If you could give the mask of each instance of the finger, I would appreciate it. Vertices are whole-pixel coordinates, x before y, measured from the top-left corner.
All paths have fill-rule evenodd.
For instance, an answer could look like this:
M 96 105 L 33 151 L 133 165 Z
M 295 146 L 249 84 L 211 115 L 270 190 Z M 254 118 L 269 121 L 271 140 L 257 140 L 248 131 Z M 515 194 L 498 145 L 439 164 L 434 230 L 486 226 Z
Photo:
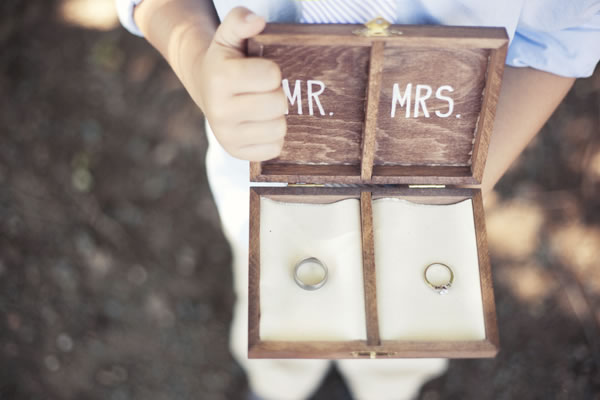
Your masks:
M 272 159 L 277 157 L 281 152 L 283 145 L 283 139 L 281 142 L 275 143 L 256 145 L 247 146 L 240 149 L 234 154 L 232 155 L 237 158 L 250 161 L 264 161 Z
M 240 122 L 251 121 L 266 121 L 273 120 L 285 115 L 287 108 L 286 98 L 281 88 L 274 91 L 263 93 L 242 94 L 233 97 L 230 102 L 229 109 L 236 111 L 231 117 Z
M 237 57 L 244 55 L 245 40 L 258 34 L 264 29 L 266 22 L 263 18 L 252 12 L 248 9 L 243 7 L 236 7 L 230 11 L 223 21 L 217 29 L 213 38 L 213 43 L 225 51 L 225 55 Z
M 236 142 L 242 147 L 254 145 L 260 145 L 274 143 L 280 143 L 285 136 L 287 128 L 285 116 L 269 121 L 251 122 L 245 122 L 239 125 L 236 130 L 235 137 Z
M 227 75 L 235 82 L 233 86 L 234 94 L 265 92 L 273 91 L 281 87 L 281 71 L 278 65 L 273 61 L 260 58 L 246 58 L 244 59 L 233 59 L 227 60 L 224 68 Z

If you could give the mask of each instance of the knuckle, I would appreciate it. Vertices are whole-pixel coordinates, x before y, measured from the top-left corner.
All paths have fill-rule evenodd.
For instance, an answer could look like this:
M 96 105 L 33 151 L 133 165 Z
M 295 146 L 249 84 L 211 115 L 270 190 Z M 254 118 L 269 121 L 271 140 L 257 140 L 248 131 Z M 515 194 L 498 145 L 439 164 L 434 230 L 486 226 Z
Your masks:
M 282 74 L 279 66 L 273 61 L 267 60 L 264 70 L 265 82 L 270 87 L 276 88 L 281 86 Z
M 282 91 L 278 90 L 280 91 L 271 92 L 264 95 L 265 111 L 266 109 L 269 119 L 276 119 L 284 116 L 287 110 L 287 102 L 284 95 Z
M 287 104 L 288 106 L 287 98 L 282 89 L 281 88 L 278 92 L 280 100 L 279 101 L 281 105 L 284 114 L 287 110 Z
M 283 147 L 283 140 L 281 140 L 266 146 L 264 153 L 266 158 L 267 159 L 271 159 L 275 158 L 279 156 Z
M 236 22 L 235 20 L 241 17 L 241 16 L 244 12 L 245 8 L 241 7 L 242 6 L 239 6 L 232 8 L 228 13 L 225 18 L 226 21 L 233 20 Z
M 220 125 L 227 121 L 227 111 L 226 107 L 214 105 L 214 104 L 208 108 L 207 112 L 207 116 L 211 122 L 212 122 L 216 125 Z
M 231 150 L 226 149 L 229 154 L 230 155 L 235 158 L 238 159 L 243 160 L 247 159 L 244 154 L 243 152 L 239 151 L 239 149 L 229 149 Z
M 281 149 L 278 145 L 273 143 L 254 146 L 241 156 L 241 157 L 251 161 L 264 161 L 268 160 L 273 159 L 279 156 Z
M 285 118 L 286 117 L 281 117 L 275 120 L 275 126 L 273 130 L 277 138 L 281 139 L 285 137 L 287 130 L 287 122 Z
M 260 125 L 256 126 L 255 124 L 249 124 L 249 126 L 245 127 L 244 131 L 240 133 L 240 141 L 250 146 L 257 145 L 264 141 L 263 134 L 264 131 L 260 130 Z
M 229 134 L 228 135 L 229 131 L 230 130 L 224 129 L 220 126 L 214 126 L 211 123 L 211 127 L 215 136 L 217 140 L 221 145 L 224 148 L 229 151 L 233 146 L 233 144 Z
M 214 108 L 215 108 L 213 104 L 209 102 L 204 104 L 204 109 L 202 110 L 206 119 L 207 119 L 210 124 L 210 125 L 215 133 L 218 128 L 220 122 L 217 117 L 216 119 Z
M 245 138 L 249 137 L 253 135 L 253 130 L 251 124 L 245 123 L 240 123 L 236 128 L 236 136 L 240 138 Z
M 240 151 L 240 154 L 238 158 L 250 161 L 256 161 L 254 162 L 264 161 L 268 159 L 262 150 L 261 146 L 252 146 Z
M 284 146 L 284 138 L 282 137 L 280 138 L 279 138 L 275 144 L 276 144 L 277 148 L 277 154 L 279 155 Z
M 235 158 L 243 160 L 250 160 L 250 155 L 247 150 L 242 147 L 231 145 L 227 148 L 228 147 L 223 146 L 228 153 Z
M 275 107 L 274 105 L 273 109 L 277 115 L 278 116 L 282 116 L 286 113 L 288 106 L 286 97 L 282 90 L 278 90 L 273 94 Z

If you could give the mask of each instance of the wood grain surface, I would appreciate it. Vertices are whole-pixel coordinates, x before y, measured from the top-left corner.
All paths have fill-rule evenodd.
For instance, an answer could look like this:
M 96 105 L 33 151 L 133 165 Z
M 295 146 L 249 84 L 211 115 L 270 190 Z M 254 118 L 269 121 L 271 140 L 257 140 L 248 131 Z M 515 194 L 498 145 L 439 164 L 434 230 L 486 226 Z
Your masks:
M 476 126 L 482 104 L 489 49 L 397 48 L 386 48 L 384 52 L 385 57 L 377 135 L 376 165 L 435 165 L 470 166 Z M 410 116 L 406 119 L 405 108 L 396 108 L 395 117 L 391 118 L 392 92 L 393 84 L 397 83 L 403 94 L 407 86 L 411 84 L 412 100 Z M 430 86 L 432 92 L 431 97 L 424 101 L 429 113 L 428 119 L 420 109 L 418 117 L 414 117 L 416 89 L 417 84 Z M 443 118 L 436 115 L 435 110 L 445 115 L 449 110 L 448 103 L 434 97 L 438 88 L 446 85 L 453 87 L 453 92 L 445 91 L 441 93 L 455 100 L 451 116 Z
M 262 163 L 260 162 L 250 162 L 250 181 L 254 181 L 255 182 L 260 180 L 262 175 Z
M 363 28 L 363 25 L 338 24 L 327 24 L 323 25 L 313 24 L 308 25 L 296 24 L 276 24 L 268 24 L 263 33 L 249 40 L 250 46 L 255 44 L 269 46 L 274 44 L 297 45 L 304 45 L 308 44 L 317 46 L 348 45 L 351 41 L 352 45 L 370 47 L 373 42 L 385 41 L 387 46 L 395 47 L 426 46 L 432 46 L 450 48 L 498 48 L 508 41 L 505 28 L 493 27 L 472 27 L 417 25 L 393 25 L 389 28 L 402 32 L 401 36 L 383 37 L 371 37 L 357 36 L 353 34 L 354 30 Z
M 260 340 L 260 334 L 259 330 L 260 324 L 260 197 L 258 193 L 251 188 L 250 191 L 250 200 L 249 241 L 249 276 L 248 299 L 248 344 L 249 348 L 257 344 Z
M 402 35 L 389 37 L 361 37 L 353 34 L 359 25 L 300 25 L 270 24 L 262 34 L 250 40 L 248 46 L 249 55 L 269 58 L 279 63 L 292 95 L 297 79 L 301 84 L 303 115 L 298 115 L 297 103 L 290 107 L 286 140 L 281 156 L 252 169 L 252 180 L 259 181 L 330 183 L 334 182 L 349 183 L 424 183 L 473 184 L 481 181 L 500 83 L 507 39 L 505 30 L 501 28 L 446 27 L 432 26 L 393 26 Z M 326 88 L 319 98 L 323 107 L 323 115 L 314 107 L 312 116 L 308 114 L 307 80 L 322 81 Z M 409 90 L 411 95 L 408 104 L 400 105 L 394 98 L 394 84 L 400 96 Z M 383 67 L 380 75 L 380 54 L 383 47 Z M 392 103 L 397 103 L 395 114 L 392 118 Z M 380 94 L 375 100 L 374 93 L 379 86 Z M 410 114 L 404 113 L 410 104 Z M 422 110 L 426 106 L 429 116 Z M 424 171 L 431 166 L 432 172 Z
M 250 208 L 249 358 L 389 358 L 446 357 L 451 358 L 494 357 L 498 350 L 498 335 L 481 191 L 472 189 L 416 189 L 372 186 L 367 189 L 303 187 L 251 188 Z M 289 106 L 288 132 L 282 154 L 274 160 L 251 164 L 252 180 L 313 183 L 378 184 L 400 183 L 473 184 L 481 181 L 500 85 L 507 41 L 506 31 L 501 28 L 480 28 L 393 26 L 403 34 L 397 37 L 371 38 L 353 36 L 356 25 L 301 26 L 269 24 L 264 33 L 248 42 L 248 55 L 270 58 L 279 64 L 292 94 L 299 80 L 303 111 L 300 115 L 296 104 Z M 472 198 L 480 270 L 486 339 L 481 341 L 381 341 L 378 332 L 374 256 L 372 243 L 371 201 L 385 197 L 395 197 L 423 204 L 451 204 Z M 314 341 L 261 341 L 259 329 L 260 233 L 260 196 L 280 201 L 299 203 L 331 203 L 349 198 L 361 198 L 361 215 L 367 340 L 346 342 Z M 324 113 L 313 102 L 313 115 L 309 115 L 308 80 L 323 82 L 325 88 L 319 98 Z M 398 87 L 397 97 L 403 95 L 408 87 L 411 91 L 410 103 L 396 106 L 396 114 L 391 117 L 395 83 Z M 415 116 L 415 104 L 422 108 Z M 424 113 L 423 106 L 427 107 L 429 118 Z M 409 115 L 405 112 L 408 104 L 411 108 Z
M 508 44 L 506 43 L 502 47 L 492 50 L 490 54 L 490 60 L 488 66 L 486 80 L 485 95 L 475 137 L 475 142 L 473 147 L 472 164 L 473 175 L 477 182 L 482 182 L 485 165 L 495 117 L 496 108 L 500 92 L 501 84 Z
M 486 339 L 481 341 L 382 341 L 380 346 L 371 346 L 362 341 L 347 341 L 343 342 L 323 341 L 290 342 L 286 341 L 263 341 L 250 347 L 249 352 L 249 358 L 276 358 L 286 359 L 290 358 L 303 359 L 379 359 L 402 358 L 485 358 L 494 357 L 498 351 L 497 347 Z
M 496 311 L 493 287 L 492 275 L 487 242 L 487 235 L 485 221 L 485 214 L 481 192 L 478 189 L 473 198 L 473 208 L 479 266 L 480 280 L 483 308 L 486 339 L 499 350 L 499 335 L 497 325 Z
M 278 63 L 281 68 L 283 78 L 288 79 L 291 95 L 297 80 L 301 80 L 302 108 L 303 115 L 299 115 L 297 105 L 289 105 L 289 113 L 287 117 L 288 130 L 281 156 L 262 164 L 315 164 L 328 165 L 343 164 L 360 165 L 360 147 L 364 118 L 364 106 L 366 93 L 369 53 L 369 47 L 335 46 L 328 47 L 271 45 L 264 48 L 263 56 Z M 321 82 L 326 86 L 323 92 L 318 98 L 325 115 L 321 115 L 318 106 L 313 100 L 313 115 L 309 115 L 308 80 Z M 321 88 L 313 83 L 313 89 Z
M 376 274 L 374 248 L 373 217 L 371 192 L 363 191 L 360 198 L 361 214 L 361 229 L 363 260 L 363 272 L 364 294 L 367 340 L 367 345 L 380 345 L 379 323 L 378 321 L 377 298 Z
M 362 181 L 370 181 L 372 174 L 376 140 L 377 123 L 379 110 L 379 104 L 384 56 L 384 50 L 385 42 L 375 42 L 371 48 L 369 67 L 368 84 L 366 112 L 362 139 L 361 176 Z

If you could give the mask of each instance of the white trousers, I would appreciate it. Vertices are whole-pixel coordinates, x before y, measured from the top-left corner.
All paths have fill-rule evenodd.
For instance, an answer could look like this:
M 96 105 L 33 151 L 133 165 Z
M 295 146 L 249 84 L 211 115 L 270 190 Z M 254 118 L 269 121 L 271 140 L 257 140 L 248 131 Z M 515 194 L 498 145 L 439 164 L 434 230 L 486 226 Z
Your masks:
M 298 400 L 308 398 L 317 389 L 328 370 L 331 360 L 275 360 L 263 359 L 251 360 L 247 357 L 248 311 L 248 264 L 249 204 L 249 163 L 234 158 L 224 151 L 206 123 L 206 130 L 209 144 L 206 160 L 206 167 L 209 183 L 219 212 L 224 233 L 230 243 L 233 257 L 233 269 L 234 289 L 237 297 L 231 330 L 230 347 L 233 355 L 247 373 L 249 384 L 254 393 L 268 400 Z M 356 400 L 402 400 L 414 398 L 423 384 L 427 381 L 445 372 L 447 368 L 447 359 L 392 359 L 380 360 L 362 359 L 360 360 L 340 360 L 334 361 Z

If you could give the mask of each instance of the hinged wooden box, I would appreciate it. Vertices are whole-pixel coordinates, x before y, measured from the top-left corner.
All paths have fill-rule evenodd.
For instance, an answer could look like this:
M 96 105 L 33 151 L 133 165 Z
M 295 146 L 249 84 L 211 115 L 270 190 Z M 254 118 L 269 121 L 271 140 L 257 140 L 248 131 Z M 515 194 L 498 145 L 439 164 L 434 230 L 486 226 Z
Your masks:
M 387 26 L 384 20 L 374 20 L 370 28 L 354 25 L 269 25 L 263 33 L 248 42 L 248 54 L 274 60 L 280 65 L 289 106 L 288 129 L 283 150 L 279 158 L 250 165 L 251 182 L 286 182 L 294 187 L 251 187 L 250 208 L 249 305 L 249 358 L 333 358 L 494 357 L 499 347 L 481 190 L 445 186 L 481 183 L 500 85 L 508 39 L 504 29 L 426 26 Z M 300 258 L 317 257 L 328 266 L 328 281 L 318 290 L 306 291 L 294 283 L 293 270 Z M 429 287 L 423 277 L 425 267 L 433 262 L 449 265 L 455 277 L 447 295 L 441 296 Z

